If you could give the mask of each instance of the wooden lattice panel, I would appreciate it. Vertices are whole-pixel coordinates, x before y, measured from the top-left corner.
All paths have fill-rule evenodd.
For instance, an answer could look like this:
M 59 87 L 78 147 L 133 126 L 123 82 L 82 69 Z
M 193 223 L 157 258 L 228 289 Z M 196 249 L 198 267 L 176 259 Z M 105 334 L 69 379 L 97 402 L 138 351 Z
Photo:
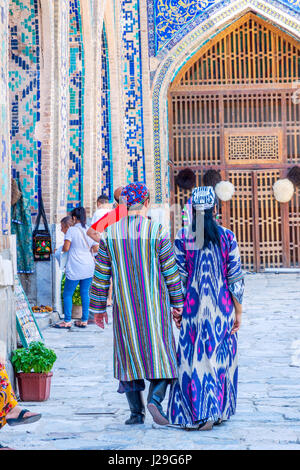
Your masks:
M 236 188 L 236 192 L 230 203 L 230 228 L 236 235 L 239 245 L 243 268 L 251 271 L 255 269 L 254 244 L 254 237 L 253 226 L 254 222 L 253 215 L 253 201 L 252 172 L 248 171 L 230 171 L 228 174 L 228 178 Z
M 300 265 L 300 212 L 299 189 L 289 204 L 280 204 L 275 200 L 272 187 L 276 180 L 285 177 L 289 168 L 300 163 L 300 105 L 295 94 L 295 83 L 299 82 L 300 72 L 300 43 L 253 13 L 248 13 L 210 41 L 184 65 L 169 89 L 169 134 L 170 140 L 169 163 L 175 176 L 182 168 L 191 167 L 197 174 L 200 185 L 200 175 L 210 168 L 221 170 L 222 179 L 229 179 L 235 184 L 236 192 L 232 202 L 222 203 L 222 222 L 235 232 L 240 245 L 242 261 L 244 269 L 260 271 L 266 268 L 291 267 Z M 183 206 L 189 195 L 171 184 L 172 200 Z M 181 225 L 180 210 L 175 219 L 176 231 Z
M 300 101 L 298 95 L 298 99 L 295 99 L 294 92 L 286 93 L 286 120 L 287 142 L 287 161 L 290 163 L 300 163 L 300 124 L 299 126 L 300 118 Z M 298 87 L 300 88 L 300 84 Z
M 181 87 L 196 87 L 200 85 L 273 83 L 290 83 L 292 77 L 297 79 L 300 75 L 300 50 L 299 43 L 286 34 L 256 16 L 252 13 L 248 13 L 221 34 L 207 43 L 194 58 L 191 63 L 183 68 L 182 72 L 176 81 Z
M 174 234 L 176 235 L 178 231 L 182 228 L 182 210 L 187 201 L 191 195 L 191 191 L 183 190 L 176 185 L 175 190 L 175 194 L 174 201 L 175 205 L 174 218 Z M 196 183 L 197 185 L 201 185 L 202 172 L 197 171 L 196 174 Z M 175 172 L 174 177 L 176 177 L 178 172 Z
M 273 161 L 278 162 L 282 160 L 282 133 L 281 129 L 272 129 L 256 129 L 252 130 L 238 129 L 226 130 L 224 134 L 225 138 L 225 158 L 228 163 L 245 164 L 257 162 L 258 163 L 264 163 Z
M 255 128 L 260 128 L 265 127 L 269 128 L 282 126 L 283 117 L 282 108 L 282 93 L 276 92 L 266 92 L 262 90 L 256 90 L 255 92 L 233 93 L 222 93 L 222 97 L 224 113 L 224 128 L 242 128 L 246 127 Z
M 273 185 L 280 177 L 280 170 L 269 170 L 265 171 L 256 171 L 257 183 L 257 203 L 258 207 L 256 221 L 259 228 L 259 240 L 257 240 L 257 248 L 259 252 L 259 258 L 260 266 L 267 268 L 277 268 L 282 266 L 283 260 L 283 245 L 281 219 L 281 211 L 280 204 L 275 200 L 273 192 Z
M 175 165 L 186 165 L 187 161 L 191 165 L 198 164 L 200 155 L 204 164 L 217 164 L 220 160 L 220 125 L 219 120 L 220 116 L 219 107 L 219 97 L 214 95 L 200 95 L 196 96 L 188 95 L 181 95 L 179 96 L 175 94 L 172 98 L 171 107 L 172 117 L 173 157 L 173 161 Z
M 290 261 L 291 267 L 300 267 L 300 189 L 298 188 L 295 192 L 294 196 L 289 204 L 289 218 L 290 240 Z

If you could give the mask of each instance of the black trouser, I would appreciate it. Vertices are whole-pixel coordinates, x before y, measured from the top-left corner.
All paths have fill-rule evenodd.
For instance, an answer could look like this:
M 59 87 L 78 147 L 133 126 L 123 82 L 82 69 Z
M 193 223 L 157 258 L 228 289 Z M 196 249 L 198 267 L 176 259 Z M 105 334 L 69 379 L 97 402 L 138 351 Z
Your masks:
M 131 413 L 131 418 L 125 423 L 130 424 L 136 424 L 144 422 L 145 413 L 145 409 L 142 392 L 145 388 L 145 384 L 144 380 L 136 380 L 128 382 L 121 381 L 119 387 L 118 393 L 126 393 L 126 395 Z M 166 395 L 167 387 L 170 382 L 170 379 L 148 379 L 150 382 L 149 392 L 148 394 L 147 403 L 153 403 L 159 410 L 162 415 L 165 416 L 161 405 Z

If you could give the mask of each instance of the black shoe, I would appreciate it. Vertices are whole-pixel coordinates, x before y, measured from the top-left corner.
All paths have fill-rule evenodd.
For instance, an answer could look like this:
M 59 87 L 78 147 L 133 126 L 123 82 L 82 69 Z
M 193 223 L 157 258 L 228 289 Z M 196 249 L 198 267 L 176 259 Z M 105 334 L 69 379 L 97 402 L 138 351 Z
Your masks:
M 161 404 L 165 397 L 168 384 L 168 380 L 164 379 L 159 380 L 151 380 L 148 396 L 148 403 L 147 407 L 149 411 L 152 416 L 155 423 L 161 425 L 165 425 L 169 424 L 169 422 L 166 415 L 163 411 L 162 405 Z
M 139 414 L 134 414 L 132 413 L 129 419 L 128 418 L 125 422 L 126 425 L 143 424 L 144 424 L 145 419 L 145 415 Z
M 143 424 L 145 420 L 145 408 L 143 400 L 143 396 L 141 391 L 135 391 L 131 392 L 126 392 L 126 395 L 131 413 L 131 414 L 130 418 L 125 421 L 125 425 Z
M 220 417 L 218 420 L 214 422 L 214 425 L 219 425 L 223 423 L 223 421 Z

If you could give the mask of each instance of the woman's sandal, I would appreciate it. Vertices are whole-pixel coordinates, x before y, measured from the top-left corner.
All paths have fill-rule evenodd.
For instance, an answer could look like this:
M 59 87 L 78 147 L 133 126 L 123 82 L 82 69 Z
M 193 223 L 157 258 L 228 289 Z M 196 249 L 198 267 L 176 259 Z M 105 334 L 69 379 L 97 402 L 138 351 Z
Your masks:
M 6 419 L 6 421 L 9 426 L 15 426 L 25 424 L 29 424 L 33 423 L 37 421 L 41 418 L 41 414 L 34 414 L 28 417 L 24 417 L 25 414 L 30 411 L 26 409 L 23 409 L 17 418 Z
M 53 328 L 62 329 L 69 329 L 67 330 L 71 329 L 71 326 L 73 325 L 67 326 L 62 326 L 64 322 L 60 323 L 57 323 L 53 325 Z
M 79 328 L 86 328 L 87 326 L 87 322 L 75 321 L 74 325 Z
M 207 431 L 212 430 L 213 426 L 214 426 L 214 422 L 212 421 L 207 421 L 199 425 L 198 430 L 199 431 Z
M 223 422 L 223 420 L 219 418 L 215 423 L 214 421 L 214 425 L 217 425 L 215 426 L 222 424 Z

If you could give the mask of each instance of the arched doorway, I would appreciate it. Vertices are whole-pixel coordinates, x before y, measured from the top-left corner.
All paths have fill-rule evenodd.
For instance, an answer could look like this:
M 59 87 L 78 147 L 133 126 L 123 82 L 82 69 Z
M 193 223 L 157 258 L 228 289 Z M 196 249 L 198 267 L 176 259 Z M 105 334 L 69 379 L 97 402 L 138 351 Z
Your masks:
M 276 180 L 286 175 L 289 168 L 300 163 L 300 105 L 293 101 L 294 88 L 300 74 L 300 43 L 280 30 L 252 13 L 248 13 L 206 44 L 181 70 L 169 87 L 169 132 L 171 171 L 171 183 L 178 172 L 188 166 L 196 171 L 199 183 L 203 173 L 210 168 L 220 169 L 223 179 L 228 179 L 235 185 L 236 191 L 233 201 L 222 204 L 222 225 L 229 227 L 238 235 L 244 269 L 259 271 L 266 268 L 295 267 L 300 264 L 300 195 L 298 190 L 289 204 L 280 204 L 274 199 L 272 187 Z M 186 195 L 171 184 L 172 199 L 176 203 L 184 204 Z M 175 230 L 181 225 L 178 218 L 175 222 Z

